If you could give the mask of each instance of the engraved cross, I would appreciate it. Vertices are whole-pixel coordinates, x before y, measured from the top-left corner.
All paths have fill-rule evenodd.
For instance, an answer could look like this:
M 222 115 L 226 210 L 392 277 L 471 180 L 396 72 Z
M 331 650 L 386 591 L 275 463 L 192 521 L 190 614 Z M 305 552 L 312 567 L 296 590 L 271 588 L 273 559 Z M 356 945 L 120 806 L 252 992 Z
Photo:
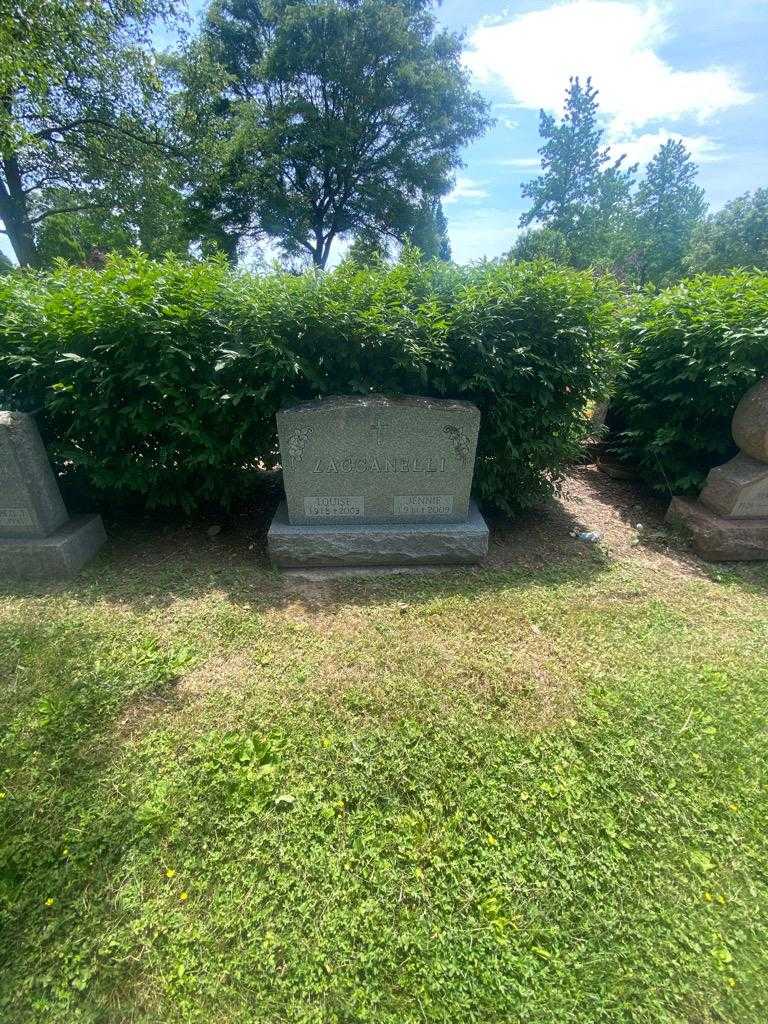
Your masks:
M 377 446 L 381 446 L 382 444 L 381 432 L 383 428 L 383 425 L 381 419 L 378 419 L 375 424 L 373 424 L 371 429 L 376 430 L 376 442 Z

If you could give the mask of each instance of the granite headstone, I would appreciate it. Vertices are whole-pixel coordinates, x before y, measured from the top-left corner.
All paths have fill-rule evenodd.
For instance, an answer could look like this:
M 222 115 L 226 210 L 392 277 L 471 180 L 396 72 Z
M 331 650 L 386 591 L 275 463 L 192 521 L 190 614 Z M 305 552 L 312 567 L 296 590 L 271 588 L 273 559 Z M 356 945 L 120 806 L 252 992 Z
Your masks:
M 278 412 L 277 421 L 286 497 L 269 531 L 268 544 L 272 561 L 282 566 L 447 563 L 469 563 L 479 561 L 487 551 L 488 529 L 470 497 L 480 417 L 479 409 L 470 403 L 417 397 L 391 398 L 380 395 L 335 397 L 296 405 Z
M 28 578 L 55 577 L 75 573 L 98 549 L 106 538 L 100 516 L 69 518 L 33 417 L 27 413 L 0 411 L 0 577 Z

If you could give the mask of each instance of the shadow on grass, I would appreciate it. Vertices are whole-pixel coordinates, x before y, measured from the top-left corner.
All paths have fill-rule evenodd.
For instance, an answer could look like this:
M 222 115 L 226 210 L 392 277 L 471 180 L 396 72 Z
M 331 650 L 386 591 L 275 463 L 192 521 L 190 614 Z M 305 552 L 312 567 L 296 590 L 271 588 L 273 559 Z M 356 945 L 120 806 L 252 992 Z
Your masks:
M 131 799 L 115 790 L 110 774 L 118 749 L 113 727 L 126 701 L 173 686 L 178 666 L 159 648 L 122 649 L 116 658 L 110 633 L 77 619 L 67 623 L 42 619 L 0 622 L 0 761 L 4 791 L 0 807 L 0 929 L 5 939 L 0 957 L 0 1005 L 13 1005 L 14 1019 L 34 1020 L 34 1006 L 64 992 L 66 1006 L 74 1005 L 99 974 L 92 966 L 104 961 L 102 944 L 116 910 L 112 895 L 119 887 L 125 852 L 154 844 L 152 835 L 144 835 Z M 121 975 L 132 975 L 134 969 L 120 967 L 118 958 L 108 967 L 109 985 L 119 989 Z M 74 954 L 65 962 L 56 959 L 63 935 L 73 935 Z M 91 928 L 84 915 L 102 920 L 99 928 Z
M 426 592 L 432 597 L 459 593 L 470 596 L 509 588 L 591 581 L 621 558 L 632 558 L 632 548 L 659 559 L 665 570 L 721 581 L 726 573 L 728 584 L 759 595 L 768 591 L 768 568 L 755 563 L 710 564 L 701 560 L 664 523 L 667 502 L 640 483 L 614 480 L 589 467 L 576 467 L 566 485 L 578 488 L 575 500 L 554 499 L 537 510 L 513 519 L 488 515 L 491 537 L 487 563 L 477 568 L 448 568 L 410 574 L 318 578 L 284 574 L 270 567 L 266 550 L 267 531 L 281 492 L 271 475 L 247 512 L 190 517 L 169 514 L 105 516 L 110 541 L 104 552 L 73 581 L 33 584 L 0 583 L 0 595 L 21 596 L 64 595 L 89 604 L 116 602 L 142 612 L 167 607 L 179 600 L 194 600 L 210 593 L 224 593 L 234 603 L 260 613 L 302 603 L 310 610 L 332 612 L 340 603 L 364 606 L 387 600 L 419 600 Z M 577 539 L 578 530 L 596 528 L 608 534 L 605 545 L 593 546 Z
M 611 566 L 611 558 L 599 547 L 584 544 L 568 533 L 578 525 L 571 517 L 556 510 L 543 516 L 532 514 L 514 522 L 500 518 L 490 520 L 491 540 L 487 564 L 476 567 L 430 567 L 414 573 L 341 575 L 283 573 L 270 567 L 266 551 L 266 532 L 271 514 L 239 515 L 226 520 L 189 522 L 124 519 L 106 523 L 110 543 L 73 581 L 18 583 L 2 581 L 0 597 L 66 596 L 82 604 L 117 603 L 140 613 L 165 608 L 180 600 L 192 600 L 221 592 L 233 603 L 260 613 L 304 602 L 308 609 L 332 612 L 339 604 L 365 606 L 396 599 L 406 601 L 459 593 L 469 597 L 506 589 L 577 582 L 587 583 Z M 208 532 L 212 525 L 222 528 L 211 537 Z

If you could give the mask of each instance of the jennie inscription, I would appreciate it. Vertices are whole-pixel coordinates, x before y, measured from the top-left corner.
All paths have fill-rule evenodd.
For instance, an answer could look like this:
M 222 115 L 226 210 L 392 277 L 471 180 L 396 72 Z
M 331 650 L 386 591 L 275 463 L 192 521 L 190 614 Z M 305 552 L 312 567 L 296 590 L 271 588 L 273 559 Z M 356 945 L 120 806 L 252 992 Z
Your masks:
M 368 523 L 458 523 L 467 521 L 480 413 L 471 403 L 412 397 L 393 400 L 381 395 L 330 398 L 283 409 L 277 417 L 289 522 L 295 524 L 323 521 L 333 525 L 358 521 Z

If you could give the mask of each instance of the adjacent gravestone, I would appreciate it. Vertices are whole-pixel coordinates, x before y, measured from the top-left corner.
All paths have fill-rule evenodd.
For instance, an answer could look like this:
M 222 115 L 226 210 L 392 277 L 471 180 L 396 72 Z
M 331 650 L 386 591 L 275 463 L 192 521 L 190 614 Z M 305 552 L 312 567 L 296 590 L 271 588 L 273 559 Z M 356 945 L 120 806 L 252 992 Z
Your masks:
M 69 519 L 35 422 L 30 414 L 18 412 L 0 412 L 0 577 L 29 578 L 59 577 L 76 572 L 98 549 L 106 539 L 100 517 L 92 515 Z
M 478 409 L 470 403 L 414 397 L 396 398 L 374 395 L 357 397 L 337 397 L 301 404 L 282 410 L 277 417 L 286 496 L 274 518 L 267 540 L 271 561 L 285 567 L 305 566 L 470 563 L 480 561 L 487 551 L 489 530 L 470 496 L 480 416 Z
M 684 527 L 691 533 L 695 548 L 703 557 L 713 560 L 768 560 L 768 381 L 763 381 L 748 391 L 733 414 L 732 433 L 741 451 L 735 458 L 711 471 L 697 502 L 674 498 L 667 514 L 668 521 Z

